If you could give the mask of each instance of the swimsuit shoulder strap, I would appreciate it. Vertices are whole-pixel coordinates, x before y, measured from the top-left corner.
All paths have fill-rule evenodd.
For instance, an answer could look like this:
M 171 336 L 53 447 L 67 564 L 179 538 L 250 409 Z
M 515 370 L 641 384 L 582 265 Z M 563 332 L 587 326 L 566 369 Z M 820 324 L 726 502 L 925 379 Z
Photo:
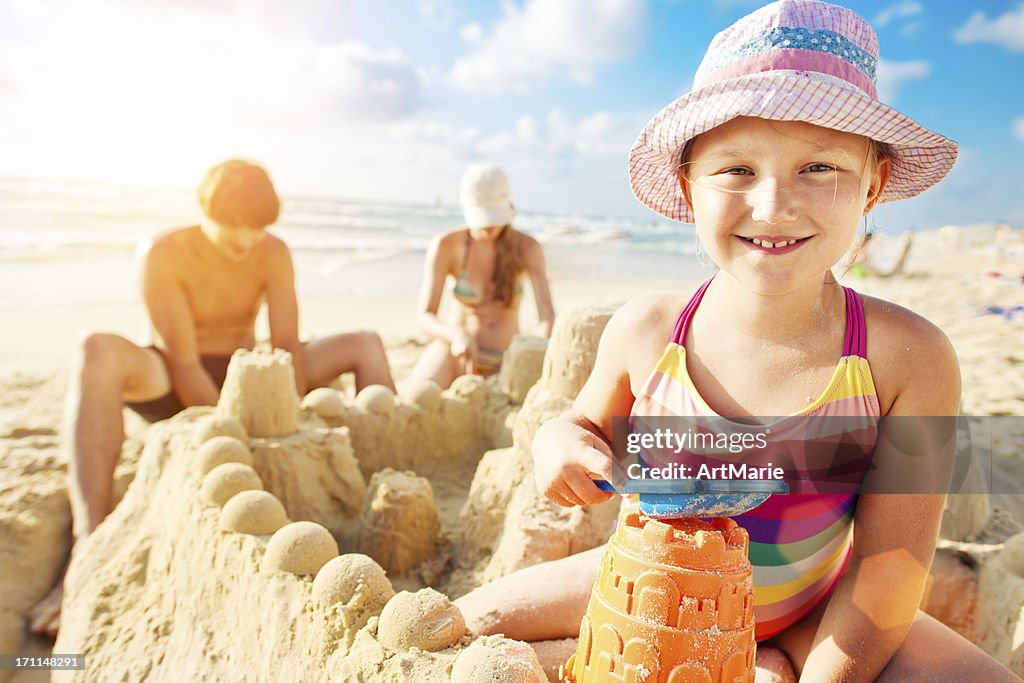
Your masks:
M 843 351 L 843 356 L 858 356 L 866 359 L 866 326 L 862 300 L 859 294 L 851 288 L 843 287 L 846 300 L 846 328 Z M 709 279 L 698 288 L 680 314 L 675 325 L 671 341 L 680 346 L 684 345 L 690 322 L 702 298 L 711 282 Z
M 846 299 L 846 330 L 843 351 L 843 356 L 858 356 L 866 359 L 866 326 L 862 300 L 859 294 L 851 288 L 843 287 Z
M 680 346 L 684 346 L 686 336 L 691 319 L 713 278 L 703 283 L 692 296 L 687 304 L 683 309 L 678 318 L 670 341 Z

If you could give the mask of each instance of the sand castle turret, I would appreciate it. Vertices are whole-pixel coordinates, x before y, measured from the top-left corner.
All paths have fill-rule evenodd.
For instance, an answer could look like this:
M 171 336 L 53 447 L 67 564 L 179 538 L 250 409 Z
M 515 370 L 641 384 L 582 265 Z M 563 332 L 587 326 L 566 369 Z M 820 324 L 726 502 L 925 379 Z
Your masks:
M 541 375 L 544 359 L 548 344 L 547 338 L 524 335 L 517 335 L 512 338 L 509 348 L 504 355 L 504 360 L 499 375 L 499 386 L 513 403 L 522 404 L 529 390 Z
M 372 557 L 390 574 L 400 575 L 412 569 L 433 555 L 439 541 L 441 525 L 435 506 L 433 488 L 428 480 L 411 472 L 400 472 L 387 467 L 372 476 L 368 489 L 357 545 L 358 551 Z
M 621 510 L 616 531 L 609 543 L 580 631 L 578 650 L 563 667 L 564 679 L 572 682 L 621 681 L 735 683 L 752 683 L 755 654 L 752 571 L 748 556 L 748 533 L 730 519 L 720 518 L 707 522 L 691 519 L 658 521 L 645 517 L 635 505 Z
M 248 434 L 254 437 L 279 437 L 296 432 L 300 407 L 290 352 L 276 349 L 269 353 L 240 350 L 235 352 L 230 361 L 218 404 L 218 412 L 237 418 Z

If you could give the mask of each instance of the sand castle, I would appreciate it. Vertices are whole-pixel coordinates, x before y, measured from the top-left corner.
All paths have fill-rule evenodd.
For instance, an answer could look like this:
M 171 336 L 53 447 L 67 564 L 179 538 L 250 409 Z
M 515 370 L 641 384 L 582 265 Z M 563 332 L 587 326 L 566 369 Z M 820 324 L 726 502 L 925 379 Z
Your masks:
M 150 429 L 134 481 L 115 511 L 79 548 L 65 583 L 68 597 L 57 648 L 89 653 L 89 672 L 61 671 L 56 680 L 211 678 L 230 680 L 478 680 L 485 674 L 528 683 L 547 678 L 532 647 L 496 636 L 474 638 L 450 598 L 492 577 L 543 559 L 552 559 L 605 542 L 614 519 L 614 505 L 570 512 L 548 503 L 531 488 L 528 446 L 533 429 L 550 415 L 565 410 L 580 384 L 564 389 L 566 376 L 585 380 L 608 309 L 565 316 L 555 336 L 563 361 L 533 340 L 519 340 L 505 375 L 490 379 L 463 377 L 444 393 L 431 383 L 405 386 L 399 396 L 381 387 L 370 387 L 350 401 L 331 388 L 312 393 L 300 406 L 273 404 L 288 388 L 286 354 L 238 353 L 232 360 L 218 408 L 191 409 Z M 269 376 L 266 392 L 258 377 Z M 486 508 L 487 515 L 465 524 Z
M 508 680 L 536 680 L 537 662 L 527 646 L 506 639 L 459 634 L 459 620 L 446 600 L 513 570 L 599 545 L 610 537 L 617 504 L 567 510 L 550 504 L 534 490 L 529 445 L 538 424 L 568 408 L 592 366 L 597 341 L 611 310 L 583 309 L 561 313 L 543 361 L 536 343 L 519 344 L 532 358 L 507 361 L 507 367 L 541 367 L 541 379 L 463 377 L 445 392 L 428 383 L 404 386 L 398 397 L 385 389 L 361 393 L 353 402 L 331 387 L 310 393 L 296 412 L 293 431 L 269 436 L 251 435 L 232 411 L 253 415 L 233 391 L 217 409 L 191 409 L 148 430 L 131 486 L 114 512 L 78 550 L 67 579 L 68 599 L 55 652 L 88 652 L 89 672 L 60 672 L 58 680 L 152 679 L 293 680 L 470 680 L 481 672 L 498 672 Z M 924 607 L 1019 672 L 1023 672 L 1024 536 L 1020 525 L 977 495 L 951 497 Z M 25 610 L 44 593 L 61 564 L 69 518 L 60 465 L 35 462 L 12 451 L 6 467 L 17 467 L 33 488 L 0 490 L 6 509 L 33 512 L 0 518 L 0 536 L 12 560 L 0 568 L 5 609 L 0 611 L 0 650 L 19 651 Z M 427 481 L 440 533 L 398 564 L 403 575 L 380 566 L 397 560 L 373 548 L 375 517 L 402 520 L 403 495 L 411 491 L 410 509 L 429 511 L 429 501 Z M 578 645 L 572 640 L 533 644 L 543 661 L 565 661 Z M 410 648 L 409 615 L 432 626 L 425 638 Z M 123 458 L 118 482 L 130 481 L 136 457 Z M 278 359 L 257 358 L 285 383 Z M 266 406 L 276 426 L 290 423 L 284 412 Z M 251 381 L 247 362 L 236 368 L 240 383 Z M 226 464 L 233 476 L 206 478 Z M 402 486 L 379 484 L 400 475 Z M 385 606 L 402 594 L 384 620 Z
M 563 678 L 574 683 L 617 681 L 736 683 L 752 683 L 755 657 L 752 568 L 748 558 L 748 533 L 729 518 L 716 518 L 710 523 L 694 519 L 656 520 L 645 517 L 636 504 L 622 508 L 615 533 L 610 541 L 580 631 L 578 650 L 564 666 Z

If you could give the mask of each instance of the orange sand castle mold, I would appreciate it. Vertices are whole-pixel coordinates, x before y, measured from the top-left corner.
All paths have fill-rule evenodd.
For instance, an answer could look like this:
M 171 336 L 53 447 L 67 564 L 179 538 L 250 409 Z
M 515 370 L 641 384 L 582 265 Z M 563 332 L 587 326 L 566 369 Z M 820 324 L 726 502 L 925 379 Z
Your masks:
M 580 631 L 578 650 L 562 668 L 562 678 L 568 682 L 615 681 L 642 683 L 753 683 L 755 654 L 752 569 L 748 557 L 748 533 L 729 518 L 717 518 L 708 523 L 696 519 L 656 520 L 644 516 L 636 505 L 621 510 L 616 531 L 609 543 Z

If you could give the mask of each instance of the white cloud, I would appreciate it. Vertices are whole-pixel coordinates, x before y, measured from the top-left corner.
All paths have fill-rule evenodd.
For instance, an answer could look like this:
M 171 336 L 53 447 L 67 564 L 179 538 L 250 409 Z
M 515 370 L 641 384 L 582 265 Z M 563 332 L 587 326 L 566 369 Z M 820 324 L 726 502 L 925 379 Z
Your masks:
M 594 158 L 600 157 L 624 160 L 629 149 L 645 121 L 647 116 L 639 114 L 627 114 L 598 111 L 573 121 L 562 110 L 554 109 L 540 120 L 527 115 L 521 116 L 511 130 L 501 131 L 481 140 L 478 147 L 479 151 L 488 155 L 512 155 L 525 162 L 532 157 L 563 157 L 576 156 Z
M 911 21 L 904 25 L 900 30 L 901 35 L 906 38 L 915 38 L 920 32 L 924 26 L 924 23 L 920 21 Z
M 884 102 L 891 103 L 896 99 L 903 86 L 909 82 L 926 79 L 930 75 L 932 63 L 925 61 L 891 62 L 883 60 L 879 60 L 877 72 L 877 87 L 880 99 Z
M 454 2 L 454 0 L 417 0 L 416 4 L 416 8 L 423 19 L 426 25 L 431 26 L 446 27 L 452 25 L 456 20 L 459 14 Z
M 403 52 L 352 42 L 325 44 L 306 34 L 298 17 L 317 2 L 301 2 L 296 16 L 275 35 L 264 17 L 247 22 L 232 9 L 243 3 L 155 5 L 149 15 L 120 0 L 100 0 L 89 7 L 57 1 L 54 5 L 18 5 L 16 20 L 34 28 L 18 41 L 0 42 L 0 91 L 5 97 L 0 112 L 0 144 L 5 172 L 161 183 L 193 182 L 195 170 L 226 156 L 249 156 L 296 167 L 312 165 L 326 146 L 346 150 L 356 135 L 373 141 L 380 133 L 367 128 L 407 120 L 418 114 L 426 99 L 424 81 L 430 72 L 413 66 Z
M 1015 10 L 1011 10 L 996 18 L 990 20 L 983 12 L 974 12 L 966 23 L 955 31 L 953 36 L 955 41 L 960 44 L 981 43 L 989 43 L 999 45 L 1011 51 L 1024 51 L 1024 3 L 1020 3 Z
M 646 30 L 647 0 L 527 0 L 522 8 L 512 3 L 505 3 L 502 18 L 486 36 L 479 26 L 463 27 L 462 36 L 477 49 L 470 54 L 457 59 L 449 75 L 455 87 L 470 91 L 497 94 L 508 92 L 525 92 L 549 79 L 564 75 L 576 82 L 586 84 L 592 82 L 597 68 L 629 56 L 640 46 Z
M 872 23 L 878 27 L 883 27 L 891 23 L 894 19 L 910 17 L 921 13 L 924 9 L 922 4 L 913 0 L 905 0 L 905 1 L 897 3 L 886 8 L 877 15 Z
M 1014 136 L 1020 141 L 1024 143 L 1024 117 L 1018 117 L 1013 123 L 1012 128 Z
M 311 85 L 330 99 L 335 106 L 329 110 L 345 116 L 378 120 L 404 118 L 413 114 L 420 104 L 422 92 L 418 73 L 398 50 L 375 51 L 367 45 L 358 43 L 347 43 L 316 49 L 314 56 L 314 73 L 316 77 Z M 312 65 L 300 65 L 300 72 Z

